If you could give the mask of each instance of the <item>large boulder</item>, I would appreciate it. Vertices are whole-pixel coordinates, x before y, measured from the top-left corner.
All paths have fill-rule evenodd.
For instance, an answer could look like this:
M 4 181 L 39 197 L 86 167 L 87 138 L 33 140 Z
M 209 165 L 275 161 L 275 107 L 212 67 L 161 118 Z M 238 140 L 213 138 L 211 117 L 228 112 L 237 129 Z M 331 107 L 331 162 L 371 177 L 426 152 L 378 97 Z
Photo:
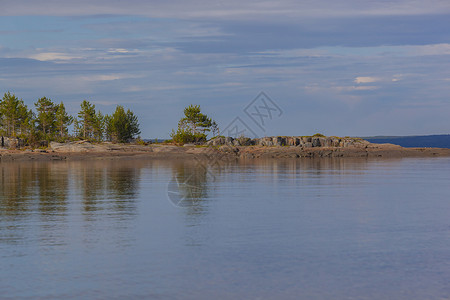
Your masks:
M 218 137 L 214 138 L 207 142 L 206 145 L 211 146 L 220 146 L 225 144 L 225 137 Z
M 332 137 L 330 138 L 331 142 L 331 147 L 339 147 L 340 141 L 340 139 L 336 137 Z
M 273 139 L 270 137 L 263 137 L 265 138 L 260 138 L 258 141 L 258 145 L 261 146 L 271 146 L 275 145 L 273 143 Z
M 285 146 L 286 144 L 286 139 L 285 137 L 277 136 L 278 137 L 273 137 L 272 139 L 273 145 L 278 146 Z
M 240 137 L 234 140 L 236 146 L 236 143 L 237 145 L 238 146 L 249 146 L 253 144 L 252 141 L 252 139 L 245 137 Z M 237 143 L 236 142 L 237 140 Z
M 313 137 L 315 138 L 312 138 L 312 147 L 320 147 L 322 146 L 321 139 L 317 137 Z
M 232 137 L 226 137 L 225 140 L 225 145 L 229 145 L 230 146 L 234 145 L 234 138 Z

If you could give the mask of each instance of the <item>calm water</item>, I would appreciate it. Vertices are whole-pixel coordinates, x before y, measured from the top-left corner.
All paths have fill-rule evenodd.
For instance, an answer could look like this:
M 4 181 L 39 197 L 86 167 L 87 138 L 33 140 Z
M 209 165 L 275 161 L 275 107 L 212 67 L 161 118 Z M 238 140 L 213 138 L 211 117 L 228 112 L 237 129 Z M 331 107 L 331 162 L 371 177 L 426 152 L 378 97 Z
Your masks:
M 307 160 L 232 164 L 205 168 L 196 162 L 142 161 L 109 161 L 30 163 L 0 163 L 0 299 L 7 299 L 249 299 L 450 299 L 450 158 L 431 159 L 367 160 Z

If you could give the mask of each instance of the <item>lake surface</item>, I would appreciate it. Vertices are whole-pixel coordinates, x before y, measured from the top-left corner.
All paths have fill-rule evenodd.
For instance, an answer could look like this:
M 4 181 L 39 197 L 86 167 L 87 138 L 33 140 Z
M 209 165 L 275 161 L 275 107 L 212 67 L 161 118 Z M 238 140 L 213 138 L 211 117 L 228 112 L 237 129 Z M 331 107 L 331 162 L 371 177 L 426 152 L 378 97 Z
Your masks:
M 21 163 L 0 163 L 0 299 L 316 299 L 450 299 L 450 158 L 373 160 L 336 159 L 277 161 L 260 161 L 211 165 L 204 162 L 186 162 L 147 160 Z

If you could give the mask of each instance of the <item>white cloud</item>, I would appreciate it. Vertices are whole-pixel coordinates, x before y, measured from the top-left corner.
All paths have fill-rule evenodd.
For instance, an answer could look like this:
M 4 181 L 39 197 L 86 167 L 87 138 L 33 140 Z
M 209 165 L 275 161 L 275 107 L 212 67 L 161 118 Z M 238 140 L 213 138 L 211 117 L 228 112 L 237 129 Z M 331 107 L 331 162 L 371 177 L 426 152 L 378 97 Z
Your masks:
M 393 76 L 393 77 L 391 81 L 393 82 L 397 82 L 403 79 L 404 75 L 402 74 L 396 74 L 394 75 Z
M 417 46 L 404 46 L 405 50 L 407 50 L 409 55 L 419 56 L 440 55 L 450 55 L 450 44 L 446 43 L 443 43 L 439 44 L 433 44 Z
M 270 50 L 251 53 L 256 57 L 268 57 L 268 58 L 276 56 L 282 58 L 288 58 L 311 57 L 327 57 L 338 56 L 333 54 L 322 48 L 314 48 L 312 49 L 300 49 L 278 50 Z
M 275 54 L 284 54 L 287 56 L 298 57 L 303 56 L 303 54 L 307 55 L 305 51 L 309 51 L 312 56 L 341 57 L 389 57 L 403 57 L 407 56 L 411 57 L 420 56 L 443 55 L 450 55 L 450 43 L 438 43 L 440 44 L 416 45 L 385 46 L 363 47 L 348 47 L 334 46 L 320 47 L 306 50 L 302 49 L 274 51 Z
M 123 92 L 141 92 L 147 90 L 144 87 L 140 86 L 127 86 L 122 89 Z
M 366 90 L 375 90 L 380 88 L 376 86 L 353 86 L 355 87 L 351 87 L 349 90 L 361 91 Z
M 108 53 L 127 54 L 134 54 L 142 52 L 136 49 L 132 49 L 116 48 L 112 48 L 107 51 Z
M 120 74 L 101 74 L 99 75 L 93 75 L 85 76 L 81 76 L 80 79 L 84 81 L 110 81 L 126 79 L 141 78 L 143 77 L 138 75 Z
M 29 58 L 35 59 L 41 61 L 63 61 L 82 58 L 79 56 L 74 56 L 66 53 L 52 52 L 43 52 L 45 53 L 41 53 L 30 55 Z
M 121 48 L 116 48 L 118 49 L 112 49 L 108 50 L 108 53 L 130 53 L 130 50 L 125 49 Z
M 332 88 L 340 92 L 343 91 L 366 91 L 379 89 L 379 87 L 377 86 L 337 86 L 339 87 L 334 87 Z
M 356 77 L 354 81 L 355 83 L 360 84 L 371 83 L 375 82 L 380 81 L 380 78 L 376 77 Z

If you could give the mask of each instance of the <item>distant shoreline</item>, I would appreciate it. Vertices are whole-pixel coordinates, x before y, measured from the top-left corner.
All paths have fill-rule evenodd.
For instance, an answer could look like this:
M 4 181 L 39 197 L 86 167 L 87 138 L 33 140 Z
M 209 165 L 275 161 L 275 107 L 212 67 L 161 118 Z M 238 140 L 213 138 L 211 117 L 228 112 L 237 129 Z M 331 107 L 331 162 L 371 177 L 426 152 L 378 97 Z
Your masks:
M 84 142 L 54 145 L 45 150 L 12 150 L 0 149 L 0 162 L 17 161 L 59 161 L 88 160 L 92 159 L 101 160 L 132 159 L 204 159 L 212 161 L 242 160 L 253 159 L 287 159 L 310 158 L 392 158 L 415 157 L 441 157 L 450 156 L 450 149 L 444 148 L 405 148 L 395 145 L 370 143 L 365 141 L 365 143 L 347 147 L 310 147 L 288 146 L 232 146 L 228 145 L 216 146 L 179 146 L 158 144 L 144 145 L 135 145 L 104 143 L 94 144 Z
M 427 135 L 405 136 L 382 136 L 360 137 L 372 143 L 389 143 L 399 145 L 403 147 L 410 148 L 430 147 L 437 148 L 450 148 L 450 134 L 437 134 L 433 135 Z

